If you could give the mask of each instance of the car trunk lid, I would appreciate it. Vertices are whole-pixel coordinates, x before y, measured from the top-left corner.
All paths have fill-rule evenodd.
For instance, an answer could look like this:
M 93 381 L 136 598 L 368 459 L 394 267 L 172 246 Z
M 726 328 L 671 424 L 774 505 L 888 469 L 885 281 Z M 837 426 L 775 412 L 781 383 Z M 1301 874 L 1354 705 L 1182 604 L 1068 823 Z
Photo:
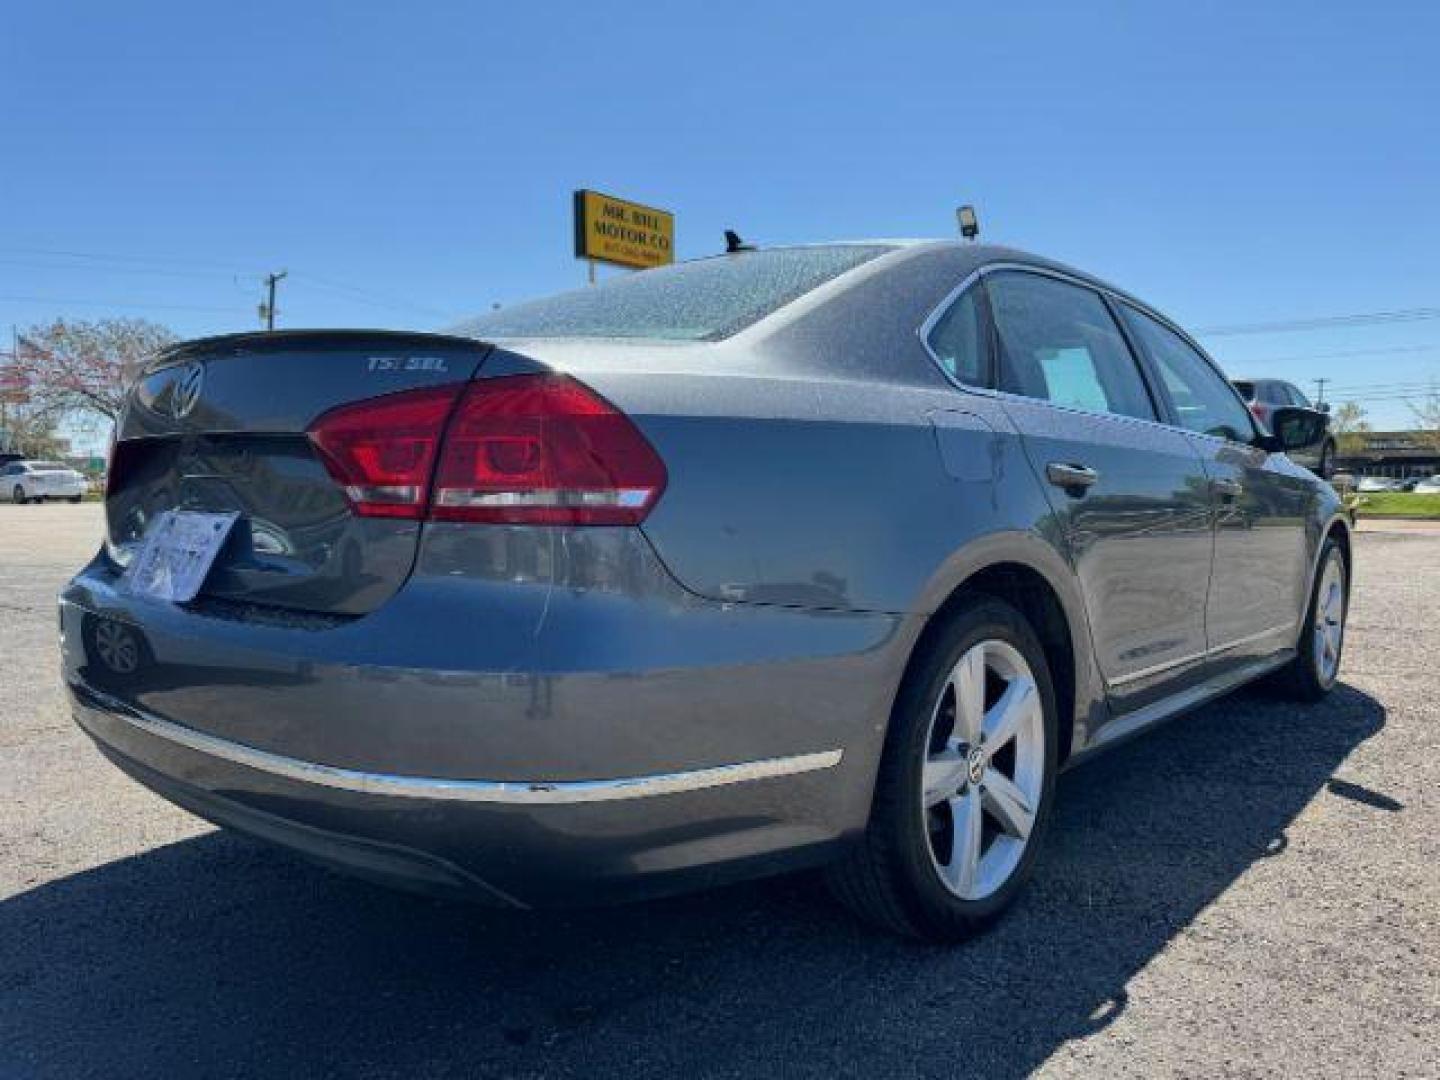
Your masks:
M 202 588 L 203 597 L 355 616 L 374 609 L 398 589 L 410 572 L 419 542 L 420 521 L 357 516 L 306 432 L 318 416 L 354 401 L 470 381 L 490 349 L 473 340 L 426 334 L 370 331 L 300 331 L 239 335 L 190 342 L 168 351 L 137 380 L 118 426 L 106 498 L 107 550 L 123 566 L 157 517 L 168 509 L 239 513 L 237 524 Z

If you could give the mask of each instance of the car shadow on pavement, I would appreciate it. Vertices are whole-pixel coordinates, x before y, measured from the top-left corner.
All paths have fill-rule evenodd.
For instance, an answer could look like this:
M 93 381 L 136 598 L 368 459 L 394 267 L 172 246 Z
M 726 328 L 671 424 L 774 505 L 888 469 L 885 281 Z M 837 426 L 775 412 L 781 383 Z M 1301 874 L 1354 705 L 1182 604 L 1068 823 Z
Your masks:
M 1062 777 L 1056 815 L 1034 881 L 1010 915 L 980 940 L 946 950 L 871 933 L 836 907 L 813 876 L 792 877 L 642 905 L 558 914 L 502 912 L 413 898 L 350 881 L 236 837 L 215 832 L 45 884 L 0 905 L 0 1077 L 147 1076 L 551 1076 L 773 1074 L 1026 1075 L 1068 1041 L 1100 1029 L 1125 1011 L 1128 981 L 1257 859 L 1288 859 L 1285 830 L 1356 746 L 1384 726 L 1384 707 L 1354 688 L 1342 687 L 1320 706 L 1300 708 L 1251 692 L 1227 698 Z

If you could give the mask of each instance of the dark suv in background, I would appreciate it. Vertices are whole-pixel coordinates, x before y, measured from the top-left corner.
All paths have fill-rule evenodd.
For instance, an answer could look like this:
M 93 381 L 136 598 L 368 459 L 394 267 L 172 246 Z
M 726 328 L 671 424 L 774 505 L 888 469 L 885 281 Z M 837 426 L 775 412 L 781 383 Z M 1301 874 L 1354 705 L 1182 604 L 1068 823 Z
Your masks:
M 1291 383 L 1276 379 L 1243 379 L 1233 381 L 1255 417 L 1268 427 L 1274 410 L 1278 408 L 1298 408 L 1311 410 L 1326 416 L 1316 441 L 1306 446 L 1289 451 L 1289 456 L 1299 464 L 1310 469 L 1323 479 L 1330 480 L 1335 472 L 1336 442 L 1329 429 L 1328 416 L 1328 405 L 1314 405 L 1301 390 Z

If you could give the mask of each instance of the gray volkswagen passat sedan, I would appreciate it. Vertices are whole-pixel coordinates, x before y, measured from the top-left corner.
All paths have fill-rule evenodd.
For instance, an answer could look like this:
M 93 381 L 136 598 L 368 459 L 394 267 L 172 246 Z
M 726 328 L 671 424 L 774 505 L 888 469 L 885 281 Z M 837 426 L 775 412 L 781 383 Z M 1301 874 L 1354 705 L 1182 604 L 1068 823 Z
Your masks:
M 946 242 L 876 242 L 750 251 L 672 266 L 489 314 L 446 335 L 346 331 L 251 334 L 195 341 L 169 349 L 142 374 L 121 419 L 110 470 L 105 547 L 61 595 L 64 670 L 78 722 L 122 770 L 194 813 L 370 878 L 530 907 L 642 896 L 805 865 L 828 864 L 838 895 L 867 917 L 903 933 L 950 940 L 985 924 L 1015 896 L 1041 843 L 1058 770 L 1167 717 L 1270 672 L 1304 700 L 1329 691 L 1340 662 L 1351 560 L 1350 534 L 1333 491 L 1283 453 L 1313 440 L 1313 412 L 1277 410 L 1268 433 L 1201 349 L 1154 309 L 1086 275 L 1016 251 Z

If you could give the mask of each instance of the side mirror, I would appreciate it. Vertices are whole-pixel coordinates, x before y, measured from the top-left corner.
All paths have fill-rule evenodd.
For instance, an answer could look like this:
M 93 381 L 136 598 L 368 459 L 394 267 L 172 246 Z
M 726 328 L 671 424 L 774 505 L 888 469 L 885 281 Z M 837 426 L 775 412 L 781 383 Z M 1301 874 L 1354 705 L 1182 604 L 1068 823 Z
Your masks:
M 1314 407 L 1319 411 L 1328 415 L 1331 411 L 1331 404 L 1328 402 L 1320 402 Z
M 1271 412 L 1270 423 L 1272 434 L 1270 449 L 1280 451 L 1288 451 L 1312 446 L 1322 441 L 1328 425 L 1328 418 L 1325 413 L 1317 410 L 1294 407 L 1280 407 Z

